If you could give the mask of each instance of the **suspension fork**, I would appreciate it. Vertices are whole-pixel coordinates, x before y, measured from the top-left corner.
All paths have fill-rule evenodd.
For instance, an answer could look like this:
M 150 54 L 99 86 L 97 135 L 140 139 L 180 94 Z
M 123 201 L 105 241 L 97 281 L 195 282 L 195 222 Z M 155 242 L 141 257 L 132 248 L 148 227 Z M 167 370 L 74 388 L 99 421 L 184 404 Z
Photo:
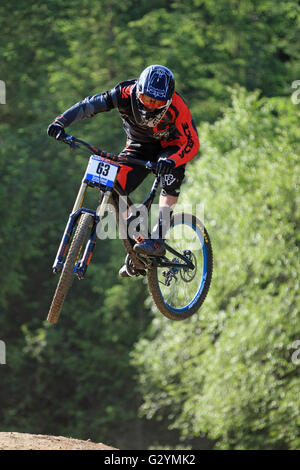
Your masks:
M 61 271 L 64 265 L 64 260 L 68 249 L 71 236 L 77 220 L 81 213 L 81 208 L 85 195 L 87 188 L 87 184 L 82 181 L 71 213 L 67 223 L 60 243 L 52 269 L 55 274 Z
M 94 221 L 92 230 L 89 238 L 86 245 L 85 250 L 81 259 L 81 260 L 76 263 L 74 269 L 74 273 L 79 278 L 77 279 L 82 279 L 84 276 L 92 257 L 93 251 L 96 244 L 97 238 L 97 227 L 99 223 L 103 217 L 112 192 L 108 190 L 103 193 L 100 204 L 94 214 Z
M 75 202 L 73 207 L 72 212 L 73 213 L 80 209 L 82 206 L 83 202 L 86 192 L 88 185 L 83 180 L 82 182 L 78 192 Z
M 79 216 L 83 213 L 88 213 L 92 215 L 94 220 L 93 227 L 82 258 L 80 262 L 76 263 L 74 270 L 78 277 L 82 278 L 92 257 L 93 250 L 95 246 L 97 237 L 97 225 L 98 223 L 104 215 L 108 203 L 111 195 L 111 188 L 106 188 L 106 191 L 101 192 L 102 196 L 100 203 L 96 211 L 93 211 L 82 207 L 86 192 L 89 185 L 83 178 L 80 186 L 74 205 L 63 234 L 55 260 L 52 269 L 55 274 L 62 270 L 72 234 Z
M 96 212 L 85 208 L 82 208 L 82 204 L 87 190 L 88 184 L 82 181 L 71 213 L 64 231 L 59 247 L 52 269 L 55 274 L 61 271 L 64 265 L 65 258 L 70 242 L 71 237 L 77 221 L 79 217 L 82 213 L 89 213 L 93 216 L 94 220 L 93 228 L 89 242 L 88 253 L 84 252 L 89 256 L 83 260 L 86 262 L 84 263 L 88 265 L 91 257 L 92 252 L 96 242 L 96 228 L 99 221 L 99 217 Z M 106 196 L 105 200 L 103 197 L 101 203 L 99 207 L 102 215 L 104 213 L 108 198 Z

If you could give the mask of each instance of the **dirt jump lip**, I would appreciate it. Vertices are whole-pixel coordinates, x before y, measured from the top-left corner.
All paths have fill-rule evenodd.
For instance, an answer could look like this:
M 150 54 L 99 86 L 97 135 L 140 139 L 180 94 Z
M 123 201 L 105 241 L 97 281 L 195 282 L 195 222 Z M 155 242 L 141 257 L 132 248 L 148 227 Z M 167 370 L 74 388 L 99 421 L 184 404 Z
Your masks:
M 0 432 L 0 450 L 119 450 L 113 447 L 100 443 L 95 443 L 89 440 L 82 440 L 60 436 L 54 436 L 13 432 Z

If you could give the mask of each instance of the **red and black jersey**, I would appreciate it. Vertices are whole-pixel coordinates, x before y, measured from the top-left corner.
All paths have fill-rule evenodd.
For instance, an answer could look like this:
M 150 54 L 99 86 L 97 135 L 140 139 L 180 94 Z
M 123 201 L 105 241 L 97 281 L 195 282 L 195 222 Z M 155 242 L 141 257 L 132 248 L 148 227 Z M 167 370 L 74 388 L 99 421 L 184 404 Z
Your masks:
M 88 97 L 76 104 L 55 119 L 65 127 L 81 119 L 94 116 L 95 114 L 117 108 L 123 121 L 123 127 L 129 139 L 133 141 L 142 142 L 159 142 L 163 148 L 175 145 L 180 149 L 171 158 L 176 162 L 176 167 L 186 163 L 196 155 L 199 149 L 199 141 L 197 132 L 189 109 L 182 97 L 175 91 L 170 105 L 166 113 L 161 120 L 155 127 L 151 127 L 140 124 L 136 118 L 134 106 L 136 80 L 130 80 L 118 84 L 111 90 Z

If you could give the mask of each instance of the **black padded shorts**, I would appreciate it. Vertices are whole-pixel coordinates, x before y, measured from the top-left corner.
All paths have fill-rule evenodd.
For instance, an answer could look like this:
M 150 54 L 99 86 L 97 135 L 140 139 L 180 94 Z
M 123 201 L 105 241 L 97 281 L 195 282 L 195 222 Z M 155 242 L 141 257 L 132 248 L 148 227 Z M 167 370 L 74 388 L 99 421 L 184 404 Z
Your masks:
M 149 143 L 144 143 L 128 140 L 125 149 L 120 154 L 140 159 L 146 161 L 157 162 L 160 157 L 166 158 L 170 157 L 179 150 L 179 146 L 171 146 L 166 148 L 162 148 L 159 142 Z M 149 170 L 139 167 L 133 167 L 125 165 L 121 165 L 117 180 L 123 189 L 129 194 L 137 188 L 149 174 Z M 184 178 L 185 170 L 185 165 L 172 169 L 169 174 L 162 176 L 160 180 L 161 188 L 161 195 L 167 195 L 178 196 L 180 191 L 180 187 Z

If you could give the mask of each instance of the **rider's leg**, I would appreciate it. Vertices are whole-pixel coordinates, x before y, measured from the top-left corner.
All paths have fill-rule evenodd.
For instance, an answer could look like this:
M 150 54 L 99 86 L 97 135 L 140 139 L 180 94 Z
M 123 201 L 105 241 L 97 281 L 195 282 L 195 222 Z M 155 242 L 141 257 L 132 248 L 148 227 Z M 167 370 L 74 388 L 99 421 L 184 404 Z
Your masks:
M 147 176 L 148 172 L 139 168 L 138 167 L 136 172 L 134 168 L 127 169 L 129 168 L 124 165 L 121 165 L 121 169 L 118 176 L 118 181 L 121 186 L 128 194 L 138 186 L 143 180 Z M 129 226 L 132 219 L 132 215 L 126 208 L 125 210 L 121 208 L 122 212 L 122 216 L 125 223 L 124 225 L 125 231 L 122 235 L 125 238 L 130 236 L 129 231 Z M 131 277 L 128 273 L 126 263 L 119 269 L 119 276 L 124 277 Z M 146 276 L 146 270 L 140 270 L 136 272 L 136 276 Z
M 134 251 L 142 255 L 148 255 L 163 256 L 166 252 L 164 241 L 168 230 L 170 226 L 171 219 L 176 203 L 178 199 L 178 196 L 166 195 L 161 194 L 159 202 L 159 215 L 157 224 L 154 227 L 151 234 L 151 238 L 143 239 L 142 236 L 140 240 L 136 239 L 137 243 L 134 247 Z
M 185 169 L 183 165 L 172 170 L 171 173 L 161 178 L 162 191 L 160 196 L 159 205 L 159 217 L 158 222 L 152 231 L 151 238 L 137 243 L 134 247 L 134 251 L 145 256 L 163 256 L 166 250 L 164 240 L 170 225 L 171 217 L 179 196 L 180 188 L 182 182 L 184 178 Z
M 129 194 L 136 189 L 149 174 L 148 170 L 138 167 L 129 167 L 122 164 L 118 176 L 118 182 L 128 195 Z M 133 158 L 143 159 L 147 161 L 153 159 L 155 155 L 159 152 L 161 148 L 159 143 L 141 143 L 128 140 L 125 148 L 120 155 L 129 156 Z M 126 266 L 126 264 L 124 264 L 119 271 L 119 275 L 122 277 L 129 277 Z M 131 214 L 126 211 L 121 212 L 128 226 L 131 220 Z M 137 275 L 146 275 L 146 271 L 142 270 L 137 272 Z
M 165 234 L 169 227 L 171 218 L 178 200 L 178 195 L 163 194 L 161 193 L 159 200 L 159 217 L 157 225 L 153 228 L 152 237 L 150 238 L 154 238 L 165 239 Z

